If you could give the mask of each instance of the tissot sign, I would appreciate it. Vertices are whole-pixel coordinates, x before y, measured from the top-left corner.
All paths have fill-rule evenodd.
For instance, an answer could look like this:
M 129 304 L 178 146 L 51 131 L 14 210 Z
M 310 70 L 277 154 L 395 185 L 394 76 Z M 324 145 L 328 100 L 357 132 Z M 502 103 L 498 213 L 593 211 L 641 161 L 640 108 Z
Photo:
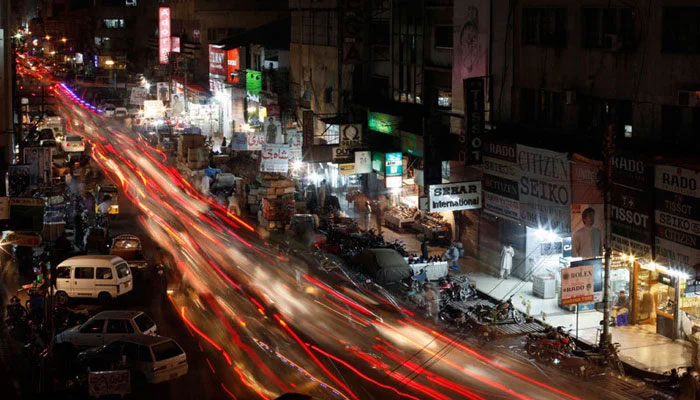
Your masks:
M 477 209 L 481 208 L 481 181 L 473 181 L 471 182 L 464 182 L 435 185 L 430 185 L 429 190 L 429 209 L 431 212 L 438 211 L 451 211 L 473 209 Z

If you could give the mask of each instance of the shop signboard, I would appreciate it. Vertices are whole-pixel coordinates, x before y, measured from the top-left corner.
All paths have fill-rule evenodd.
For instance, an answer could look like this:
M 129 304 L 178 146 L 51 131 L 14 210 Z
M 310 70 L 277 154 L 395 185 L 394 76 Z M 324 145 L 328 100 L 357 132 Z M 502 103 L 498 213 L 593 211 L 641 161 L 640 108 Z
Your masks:
M 483 138 L 485 127 L 485 94 L 484 96 L 485 80 L 482 76 L 464 79 L 463 84 L 465 107 L 465 124 L 467 151 L 465 162 L 468 164 L 476 164 L 481 163 L 482 159 Z
M 484 174 L 483 178 L 484 186 L 484 191 L 486 191 L 515 201 L 519 201 L 518 187 L 517 182 L 497 176 L 493 175 Z
M 528 226 L 539 228 L 544 228 L 565 236 L 571 232 L 570 211 L 571 198 L 570 177 L 570 163 L 566 153 L 560 153 L 549 150 L 517 145 L 517 164 L 520 171 L 519 187 L 520 215 L 522 221 Z
M 403 180 L 402 176 L 388 176 L 386 177 L 385 178 L 385 187 L 388 189 L 397 189 L 401 188 L 403 184 Z
M 353 175 L 356 173 L 355 168 L 355 164 L 353 163 L 346 163 L 344 164 L 339 164 L 339 171 L 340 175 Z
M 578 161 L 571 163 L 571 181 L 572 203 L 577 204 L 604 204 L 604 199 L 603 193 L 599 188 L 597 184 L 600 173 L 603 165 L 601 161 L 591 160 L 588 162 Z
M 385 176 L 403 176 L 403 157 L 402 153 L 398 152 L 394 152 L 390 153 L 385 153 Z
M 221 47 L 214 45 L 209 44 L 209 74 L 213 75 L 222 76 L 222 77 L 226 75 L 226 64 L 225 55 L 226 51 Z
M 302 151 L 303 143 L 303 133 L 299 131 L 293 130 L 288 130 L 285 138 L 286 144 L 288 144 L 290 148 L 290 160 L 301 160 L 303 155 Z
M 565 306 L 582 303 L 591 303 L 594 299 L 594 264 L 589 264 L 574 267 L 564 268 L 561 271 L 561 304 Z
M 171 39 L 171 52 L 174 53 L 180 53 L 181 50 L 180 45 L 180 37 L 176 36 L 172 36 Z
M 246 89 L 249 93 L 258 95 L 262 89 L 262 72 L 248 69 L 246 71 Z
M 372 170 L 372 156 L 370 151 L 355 151 L 355 174 L 361 174 L 370 173 Z
M 484 208 L 486 212 L 501 217 L 509 218 L 520 222 L 519 188 L 518 183 L 520 174 L 516 161 L 517 148 L 515 144 L 491 142 L 486 142 L 483 147 L 483 158 L 482 156 L 484 191 Z
M 20 197 L 11 197 L 9 201 L 11 226 L 13 230 L 18 231 L 41 232 L 43 228 L 44 212 L 44 202 L 42 198 Z
M 269 104 L 265 107 L 268 116 L 275 116 L 279 117 L 280 115 L 280 108 L 279 104 Z
M 235 48 L 227 51 L 226 54 L 226 80 L 231 83 L 240 83 L 239 69 L 240 71 L 240 48 Z
M 263 133 L 253 132 L 247 133 L 247 151 L 262 151 L 265 144 L 265 137 Z
M 418 135 L 403 131 L 400 131 L 401 137 L 401 149 L 403 153 L 409 154 L 418 157 L 423 157 L 423 137 Z
M 231 139 L 231 146 L 232 150 L 237 151 L 244 151 L 248 150 L 247 139 L 248 141 L 248 134 L 245 132 L 233 132 Z
M 377 132 L 384 133 L 392 135 L 398 132 L 398 126 L 401 120 L 402 119 L 398 116 L 376 112 L 369 112 L 368 123 L 369 129 Z
M 481 209 L 482 189 L 481 181 L 471 181 L 469 182 L 464 182 L 434 185 L 430 185 L 429 190 L 429 208 L 431 212 L 442 211 L 450 211 L 474 209 Z
M 656 204 L 655 215 L 655 233 L 656 261 L 667 267 L 683 269 L 691 268 L 700 261 L 700 212 L 697 207 L 700 206 L 700 172 L 688 169 L 665 165 L 656 165 L 655 172 Z
M 571 209 L 571 222 L 572 226 L 571 247 L 571 256 L 576 257 L 589 258 L 598 257 L 603 255 L 603 245 L 606 235 L 605 227 L 606 229 L 604 210 L 604 204 L 572 204 Z M 585 212 L 586 218 L 583 217 Z
M 376 152 L 372 152 L 372 160 L 371 164 L 372 166 L 372 170 L 378 173 L 379 174 L 384 175 L 385 169 L 384 153 Z
M 289 146 L 280 144 L 264 144 L 261 156 L 262 159 L 261 166 L 263 172 L 270 172 L 287 173 L 289 166 Z
M 653 231 L 652 193 L 650 189 L 653 179 L 653 169 L 643 159 L 632 153 L 621 152 L 613 157 L 612 164 L 613 183 L 611 189 L 611 200 L 610 209 L 611 215 L 610 228 L 611 247 L 615 250 L 627 254 L 633 255 L 638 259 L 651 261 L 653 257 L 654 236 Z
M 135 87 L 131 89 L 129 102 L 133 105 L 133 104 L 141 106 L 143 106 L 145 100 L 147 99 L 148 95 L 146 88 L 140 87 Z
M 155 118 L 162 117 L 163 111 L 163 104 L 161 100 L 144 100 L 144 116 L 148 118 Z
M 30 184 L 34 185 L 50 183 L 52 178 L 52 149 L 45 147 L 25 147 L 23 153 L 24 163 L 29 166 L 30 178 Z
M 171 50 L 171 16 L 169 7 L 159 7 L 159 25 L 158 29 L 159 37 L 159 64 L 168 64 L 168 56 Z
M 29 247 L 36 247 L 41 245 L 42 241 L 42 237 L 39 233 L 17 232 L 9 232 L 5 238 L 5 241 L 9 242 L 16 246 Z
M 333 163 L 346 163 L 353 162 L 354 158 L 352 150 L 348 148 L 338 146 L 334 146 L 332 149 L 332 159 Z
M 519 222 L 520 215 L 519 202 L 508 198 L 504 197 L 485 191 L 484 192 L 484 209 L 491 214 L 517 221 Z
M 343 124 L 339 126 L 340 140 L 340 144 L 342 147 L 351 148 L 351 149 L 359 147 L 362 145 L 362 124 Z

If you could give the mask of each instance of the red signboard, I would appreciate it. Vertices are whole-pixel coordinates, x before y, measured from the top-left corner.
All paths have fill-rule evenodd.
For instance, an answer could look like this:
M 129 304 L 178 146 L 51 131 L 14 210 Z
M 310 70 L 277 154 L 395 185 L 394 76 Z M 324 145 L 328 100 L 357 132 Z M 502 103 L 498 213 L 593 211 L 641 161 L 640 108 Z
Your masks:
M 226 76 L 225 57 L 225 50 L 209 45 L 209 73 L 215 75 Z
M 176 53 L 180 53 L 180 37 L 174 36 L 172 36 L 171 39 L 171 52 Z
M 170 11 L 169 7 L 159 7 L 159 64 L 168 64 L 168 55 L 171 50 L 171 26 Z
M 226 52 L 226 81 L 233 83 L 240 83 L 239 69 L 240 71 L 240 52 L 239 48 L 234 48 Z

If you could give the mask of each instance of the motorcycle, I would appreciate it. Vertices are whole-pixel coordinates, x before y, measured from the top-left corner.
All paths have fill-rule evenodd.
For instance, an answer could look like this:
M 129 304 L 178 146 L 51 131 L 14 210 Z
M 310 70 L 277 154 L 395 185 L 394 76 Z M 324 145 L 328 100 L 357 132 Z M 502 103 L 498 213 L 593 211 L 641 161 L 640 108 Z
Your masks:
M 545 333 L 539 334 L 528 334 L 526 340 L 525 349 L 528 354 L 542 362 L 550 362 L 556 359 L 560 360 L 569 355 L 576 349 L 575 343 L 571 337 L 560 327 L 555 329 L 550 328 Z
M 448 303 L 445 307 L 441 309 L 438 315 L 440 320 L 447 324 L 451 325 L 461 329 L 468 326 L 468 320 L 466 314 L 461 310 L 453 305 Z
M 475 306 L 473 311 L 479 320 L 479 321 L 492 324 L 497 323 L 501 323 L 511 319 L 519 325 L 525 322 L 521 313 L 515 309 L 512 303 L 512 296 L 506 301 L 501 301 L 493 308 L 483 305 L 483 304 Z

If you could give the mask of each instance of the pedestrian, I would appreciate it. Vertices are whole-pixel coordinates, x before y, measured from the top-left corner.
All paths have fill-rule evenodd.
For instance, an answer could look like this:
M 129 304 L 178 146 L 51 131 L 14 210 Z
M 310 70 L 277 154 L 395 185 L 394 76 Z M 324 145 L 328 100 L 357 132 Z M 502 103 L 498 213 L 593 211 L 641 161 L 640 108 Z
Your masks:
M 679 400 L 696 400 L 696 395 L 697 397 L 699 391 L 700 385 L 698 381 L 698 374 L 693 367 L 689 367 L 687 371 L 680 380 L 679 389 Z
M 323 179 L 319 186 L 319 194 L 320 206 L 321 208 L 325 207 L 326 201 L 326 197 L 328 194 L 328 187 L 326 181 L 326 179 Z
M 366 229 L 368 232 L 371 228 L 371 222 L 372 210 L 371 205 L 368 199 L 366 199 L 365 202 L 365 223 Z
M 427 317 L 432 317 L 436 318 L 438 313 L 439 303 L 439 298 L 436 299 L 435 291 L 431 288 L 429 284 L 425 284 L 423 287 L 424 294 L 423 298 L 427 307 Z
M 424 238 L 422 243 L 421 246 L 421 252 L 422 260 L 427 260 L 429 256 L 428 239 L 426 238 Z
M 502 250 L 501 254 L 500 269 L 500 279 L 507 279 L 511 273 L 512 267 L 512 259 L 514 255 L 514 250 L 510 243 L 506 243 Z
M 451 270 L 455 271 L 459 269 L 458 265 L 459 255 L 459 251 L 457 247 L 456 247 L 454 243 L 452 243 L 449 248 L 445 251 L 444 258 L 448 261 Z
M 384 217 L 384 213 L 386 206 L 386 202 L 384 196 L 380 195 L 377 201 L 376 206 L 374 211 L 375 213 L 377 228 L 377 234 L 382 235 L 382 229 Z
M 102 202 L 98 205 L 98 213 L 103 216 L 105 216 L 108 214 L 111 207 L 111 200 L 112 200 L 111 196 L 108 195 L 104 197 Z

